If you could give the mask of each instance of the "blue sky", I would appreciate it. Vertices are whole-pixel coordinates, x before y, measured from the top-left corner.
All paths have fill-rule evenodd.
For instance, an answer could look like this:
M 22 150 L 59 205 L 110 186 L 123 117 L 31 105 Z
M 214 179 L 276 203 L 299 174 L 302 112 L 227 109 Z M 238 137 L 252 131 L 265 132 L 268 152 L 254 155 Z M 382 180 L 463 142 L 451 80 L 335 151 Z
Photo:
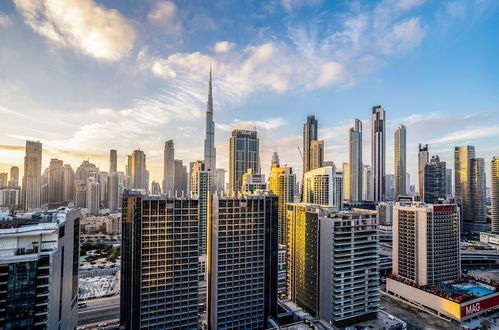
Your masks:
M 499 154 L 499 4 L 493 0 L 428 1 L 422 0 L 343 1 L 300 0 L 249 1 L 75 0 L 7 0 L 0 3 L 0 112 L 3 124 L 0 133 L 0 171 L 5 171 L 12 165 L 22 166 L 24 139 L 37 139 L 44 143 L 44 164 L 56 157 L 76 166 L 86 158 L 108 169 L 108 149 L 118 148 L 120 166 L 123 170 L 125 155 L 137 148 L 145 150 L 153 179 L 161 180 L 163 142 L 173 138 L 176 145 L 176 157 L 187 162 L 202 158 L 205 106 L 209 65 L 213 67 L 217 155 L 218 167 L 228 168 L 228 137 L 233 128 L 257 128 L 260 137 L 262 169 L 267 173 L 272 152 L 277 151 L 282 162 L 292 166 L 301 175 L 301 162 L 297 147 L 301 145 L 302 126 L 307 114 L 315 114 L 319 121 L 319 137 L 326 142 L 325 159 L 340 164 L 348 159 L 347 136 L 353 117 L 364 120 L 364 163 L 370 163 L 369 115 L 372 105 L 381 104 L 388 114 L 387 173 L 393 173 L 393 132 L 400 123 L 407 126 L 410 181 L 415 183 L 417 143 L 430 143 L 430 154 L 437 154 L 452 167 L 454 145 L 475 144 L 479 158 L 484 156 L 489 172 L 491 157 Z

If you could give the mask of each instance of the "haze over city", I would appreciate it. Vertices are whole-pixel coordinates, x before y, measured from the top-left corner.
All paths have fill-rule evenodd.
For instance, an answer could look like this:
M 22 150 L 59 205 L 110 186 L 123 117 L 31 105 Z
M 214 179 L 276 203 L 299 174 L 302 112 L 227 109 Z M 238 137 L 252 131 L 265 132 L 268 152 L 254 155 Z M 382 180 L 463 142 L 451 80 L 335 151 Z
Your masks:
M 452 168 L 454 146 L 468 144 L 475 145 L 479 156 L 489 160 L 497 150 L 499 131 L 499 66 L 497 62 L 498 3 L 492 0 L 457 1 L 392 0 L 367 2 L 293 1 L 243 2 L 239 1 L 189 2 L 151 1 L 42 1 L 3 1 L 0 5 L 0 111 L 3 124 L 0 147 L 0 171 L 5 172 L 13 165 L 22 166 L 26 139 L 43 142 L 43 168 L 47 167 L 51 158 L 63 159 L 75 168 L 86 158 L 104 168 L 108 166 L 108 149 L 118 149 L 118 168 L 124 169 L 126 155 L 139 148 L 146 153 L 151 179 L 161 183 L 164 140 L 175 139 L 177 157 L 186 163 L 203 158 L 204 117 L 209 67 L 213 69 L 213 83 L 215 134 L 219 168 L 228 168 L 228 142 L 231 129 L 256 127 L 260 140 L 262 171 L 267 174 L 272 153 L 277 150 L 282 163 L 292 166 L 301 178 L 301 159 L 297 147 L 301 145 L 303 120 L 310 113 L 319 120 L 319 136 L 325 143 L 324 159 L 339 164 L 348 160 L 348 131 L 354 117 L 364 121 L 364 159 L 370 159 L 370 109 L 375 104 L 382 104 L 387 113 L 387 173 L 393 173 L 393 134 L 399 123 L 407 126 L 407 159 L 416 158 L 418 143 L 430 143 L 430 154 L 436 154 Z M 417 176 L 416 162 L 407 165 L 413 185 Z M 490 162 L 486 161 L 486 173 L 490 172 Z

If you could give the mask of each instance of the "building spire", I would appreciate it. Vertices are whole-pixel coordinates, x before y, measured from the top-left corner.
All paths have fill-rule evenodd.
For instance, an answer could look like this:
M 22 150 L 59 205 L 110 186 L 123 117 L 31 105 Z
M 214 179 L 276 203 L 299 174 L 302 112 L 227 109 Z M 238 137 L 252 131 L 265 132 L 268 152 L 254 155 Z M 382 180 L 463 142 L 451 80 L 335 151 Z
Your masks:
M 207 105 L 206 112 L 206 127 L 205 131 L 204 152 L 205 167 L 213 172 L 216 170 L 216 151 L 214 139 L 215 131 L 215 125 L 213 119 L 213 108 L 212 85 L 212 73 L 211 66 L 210 64 L 209 79 L 209 85 Z
M 209 91 L 208 93 L 210 99 L 212 96 L 212 68 L 210 64 L 209 77 Z

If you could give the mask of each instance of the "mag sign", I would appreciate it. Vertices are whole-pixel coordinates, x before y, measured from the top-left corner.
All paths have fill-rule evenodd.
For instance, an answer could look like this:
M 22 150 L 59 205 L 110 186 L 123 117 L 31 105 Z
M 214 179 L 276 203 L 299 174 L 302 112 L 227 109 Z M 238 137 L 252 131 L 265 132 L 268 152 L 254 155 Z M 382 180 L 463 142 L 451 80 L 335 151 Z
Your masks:
M 480 312 L 499 305 L 499 294 L 496 295 L 482 300 L 481 300 L 469 303 L 470 304 L 462 305 L 461 308 L 461 318 L 462 318 L 475 314 L 480 313 Z

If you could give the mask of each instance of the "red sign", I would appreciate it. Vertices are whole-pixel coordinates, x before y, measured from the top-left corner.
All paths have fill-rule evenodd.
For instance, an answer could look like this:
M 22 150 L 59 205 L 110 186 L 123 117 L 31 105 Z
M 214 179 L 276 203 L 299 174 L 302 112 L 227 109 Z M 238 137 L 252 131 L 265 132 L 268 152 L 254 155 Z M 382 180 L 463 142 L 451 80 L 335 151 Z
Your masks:
M 461 305 L 461 318 L 475 314 L 487 309 L 494 307 L 499 305 L 499 295 L 497 295 L 492 297 L 477 301 L 469 303 L 465 305 Z
M 447 212 L 452 211 L 453 207 L 454 206 L 448 205 L 440 205 L 436 206 L 436 204 L 434 207 L 434 211 L 437 212 L 443 212 L 443 211 Z

